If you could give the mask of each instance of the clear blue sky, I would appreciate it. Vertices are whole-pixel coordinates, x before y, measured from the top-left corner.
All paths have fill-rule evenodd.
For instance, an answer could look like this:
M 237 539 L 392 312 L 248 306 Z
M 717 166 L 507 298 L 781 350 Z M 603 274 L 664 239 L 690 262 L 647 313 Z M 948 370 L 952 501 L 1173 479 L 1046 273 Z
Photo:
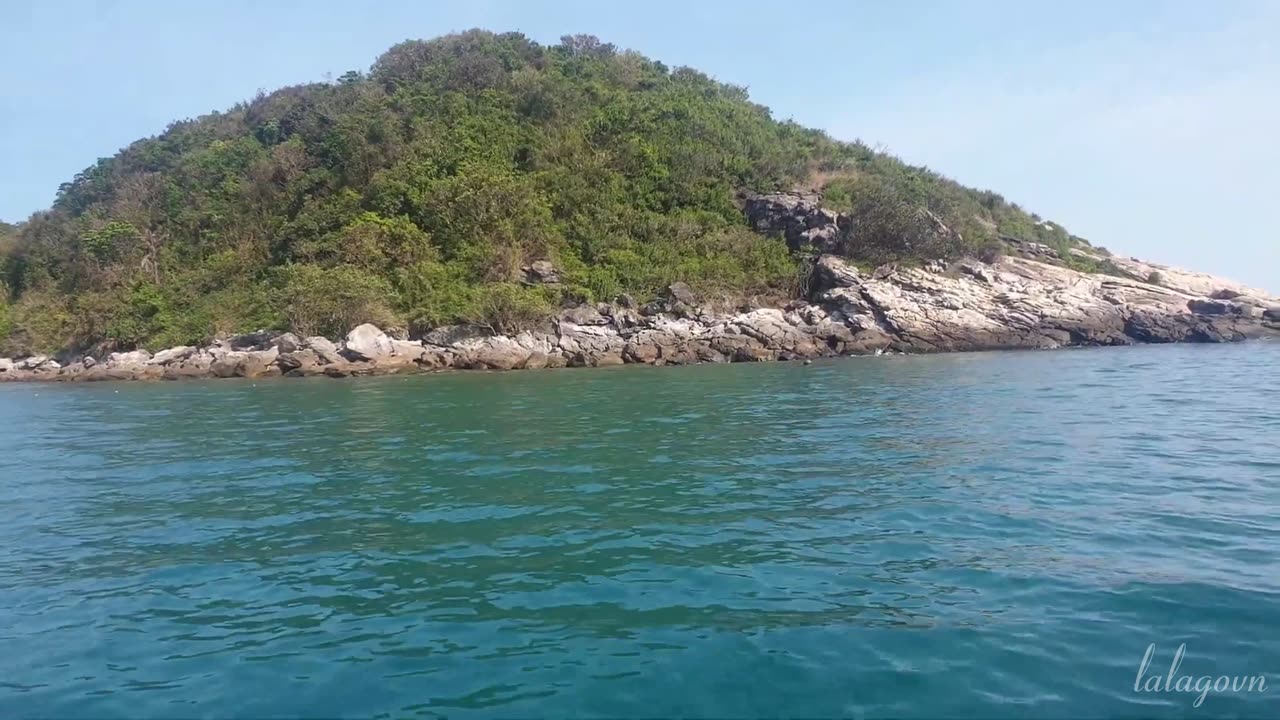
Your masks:
M 366 68 L 394 42 L 474 27 L 522 31 L 536 40 L 553 43 L 561 34 L 586 32 L 674 65 L 690 65 L 731 83 L 748 86 L 753 97 L 776 112 L 844 139 L 860 138 L 969 184 L 992 189 L 1114 251 L 1226 275 L 1280 292 L 1280 2 L 840 2 L 512 2 L 476 0 L 457 3 L 387 0 L 372 3 L 221 0 L 213 3 L 9 0 L 0 3 L 0 219 L 16 221 L 49 204 L 60 182 L 137 138 L 161 132 L 169 121 L 227 107 L 259 91 Z

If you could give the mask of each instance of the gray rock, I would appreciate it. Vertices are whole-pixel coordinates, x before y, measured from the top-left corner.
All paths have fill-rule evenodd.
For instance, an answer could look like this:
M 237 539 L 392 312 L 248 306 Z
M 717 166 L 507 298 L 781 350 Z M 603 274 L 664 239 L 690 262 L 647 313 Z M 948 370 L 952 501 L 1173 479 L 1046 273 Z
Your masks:
M 744 213 L 752 226 L 757 232 L 772 235 L 782 235 L 792 250 L 813 249 L 823 253 L 840 253 L 848 243 L 853 225 L 851 218 L 820 207 L 822 199 L 821 193 L 797 191 L 746 195 L 743 200 Z
M 558 272 L 554 266 L 549 260 L 542 259 L 533 261 L 531 264 L 522 268 L 525 275 L 525 282 L 529 284 L 557 284 L 561 282 Z
M 1203 299 L 1198 298 L 1187 301 L 1187 307 L 1194 313 L 1204 315 L 1238 315 L 1242 314 L 1242 309 L 1240 305 L 1234 302 L 1227 300 Z
M 84 368 L 89 369 L 94 368 L 97 364 L 97 360 L 91 356 L 86 356 L 80 361 Z
M 696 306 L 696 300 L 690 288 L 686 283 L 677 281 L 673 283 L 666 288 L 666 296 L 670 299 L 688 306 Z
M 6 358 L 0 358 L 0 373 L 10 373 L 14 371 L 16 367 L 15 363 L 12 359 Z
M 259 330 L 255 332 L 243 334 L 231 337 L 227 339 L 227 345 L 233 350 L 263 350 L 271 346 L 279 334 L 272 331 L 263 330 Z
M 297 352 L 305 347 L 304 341 L 295 334 L 290 332 L 287 332 L 274 339 L 274 346 L 282 353 L 292 353 Z
M 325 364 L 332 364 L 341 362 L 343 360 L 336 345 L 328 339 L 320 336 L 312 336 L 305 339 L 304 344 L 304 348 L 313 350 L 320 361 Z
M 437 328 L 423 335 L 421 340 L 424 344 L 445 347 L 451 346 L 469 340 L 475 340 L 491 336 L 492 333 L 482 328 L 468 325 L 453 325 Z
M 218 378 L 231 378 L 236 376 L 240 362 L 240 358 L 229 356 L 223 356 L 213 361 L 209 369 L 210 374 Z
M 584 305 L 563 310 L 560 314 L 561 320 L 584 326 L 595 325 L 604 325 L 609 323 L 609 319 L 594 307 Z

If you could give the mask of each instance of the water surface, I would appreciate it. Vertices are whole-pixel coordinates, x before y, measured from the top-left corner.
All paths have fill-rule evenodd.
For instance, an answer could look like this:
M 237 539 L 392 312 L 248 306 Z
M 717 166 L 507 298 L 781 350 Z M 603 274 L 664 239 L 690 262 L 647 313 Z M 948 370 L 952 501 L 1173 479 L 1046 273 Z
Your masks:
M 613 369 L 342 380 L 0 386 L 0 715 L 8 717 L 535 717 L 927 717 L 1276 716 L 1280 693 L 1280 344 L 1253 344 L 849 359 L 817 363 Z M 1151 674 L 1165 674 L 1177 645 L 1187 643 L 1182 675 L 1267 675 L 1264 693 L 1211 693 L 1198 710 L 1187 693 L 1134 693 L 1139 661 L 1150 643 L 1158 644 Z

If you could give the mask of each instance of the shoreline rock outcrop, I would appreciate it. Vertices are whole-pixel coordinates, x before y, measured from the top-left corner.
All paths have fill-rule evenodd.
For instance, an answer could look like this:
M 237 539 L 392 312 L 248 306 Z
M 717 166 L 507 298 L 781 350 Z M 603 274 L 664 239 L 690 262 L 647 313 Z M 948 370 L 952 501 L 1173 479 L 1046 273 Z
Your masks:
M 113 353 L 103 358 L 56 358 L 41 356 L 0 360 L 0 381 L 176 380 L 198 378 L 335 377 L 449 370 L 500 370 L 794 360 L 890 352 L 917 353 L 1178 342 L 1229 342 L 1280 334 L 1280 300 L 1258 291 L 1208 276 L 1128 260 L 1118 264 L 1130 277 L 1085 273 L 1025 257 L 1005 257 L 992 262 L 933 263 L 923 268 L 886 266 L 867 273 L 832 254 L 817 258 L 807 298 L 776 307 L 716 311 L 700 305 L 688 286 L 675 283 L 661 299 L 637 309 L 628 297 L 619 303 L 567 308 L 542 327 L 507 336 L 468 326 L 441 327 L 413 339 L 400 339 L 371 324 L 354 327 L 341 341 L 264 331 L 218 340 L 206 347 L 181 346 L 150 353 L 145 350 Z M 1137 280 L 1159 272 L 1160 285 Z

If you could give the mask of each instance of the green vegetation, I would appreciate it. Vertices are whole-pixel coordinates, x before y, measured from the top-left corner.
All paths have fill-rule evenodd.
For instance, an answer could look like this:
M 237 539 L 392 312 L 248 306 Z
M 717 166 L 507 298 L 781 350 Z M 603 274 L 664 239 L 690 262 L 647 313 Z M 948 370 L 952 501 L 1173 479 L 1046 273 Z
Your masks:
M 507 330 L 530 326 L 564 302 L 609 299 L 624 291 L 644 302 L 676 279 L 703 293 L 785 295 L 795 288 L 798 264 L 780 240 L 750 233 L 734 201 L 736 191 L 826 185 L 828 204 L 868 218 L 880 229 L 871 243 L 848 250 L 856 258 L 875 261 L 953 255 L 988 248 L 998 234 L 1079 242 L 992 193 L 969 190 L 922 167 L 773 118 L 741 89 L 580 35 L 544 47 L 518 34 L 471 31 L 426 42 L 406 41 L 381 56 L 367 73 L 349 72 L 336 81 L 285 88 L 222 112 L 178 123 L 91 166 L 62 187 L 53 206 L 17 227 L 0 225 L 0 356 L 61 349 L 152 347 L 205 341 L 216 334 L 270 327 L 336 335 L 362 320 L 419 329 L 462 321 Z M 553 288 L 524 286 L 522 267 L 543 257 L 554 262 L 564 281 Z M 928 208 L 965 238 L 936 238 L 917 209 Z

